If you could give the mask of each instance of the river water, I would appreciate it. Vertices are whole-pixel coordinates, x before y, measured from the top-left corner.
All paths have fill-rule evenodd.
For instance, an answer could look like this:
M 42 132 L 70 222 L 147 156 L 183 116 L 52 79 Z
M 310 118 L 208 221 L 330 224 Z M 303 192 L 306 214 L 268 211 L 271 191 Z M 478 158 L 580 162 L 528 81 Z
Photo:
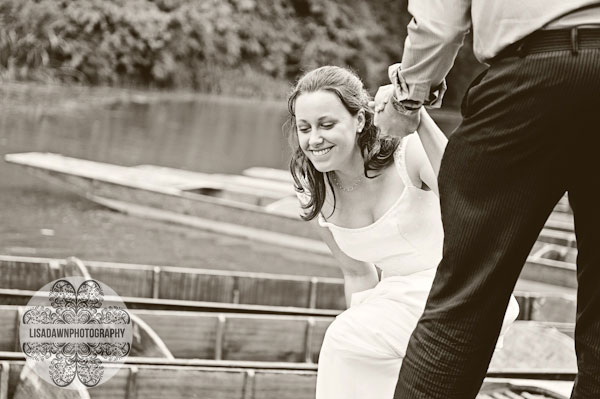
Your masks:
M 289 157 L 289 151 L 284 126 L 287 116 L 286 102 L 243 99 L 198 95 L 193 98 L 173 99 L 158 101 L 137 96 L 127 102 L 115 101 L 98 105 L 90 104 L 84 107 L 47 112 L 44 106 L 38 105 L 16 115 L 0 111 L 0 142 L 3 151 L 45 151 L 92 160 L 128 165 L 147 163 L 206 172 L 238 173 L 249 166 L 263 166 L 279 168 L 286 168 Z M 444 131 L 449 132 L 458 122 L 458 116 L 454 112 L 437 112 L 432 113 Z

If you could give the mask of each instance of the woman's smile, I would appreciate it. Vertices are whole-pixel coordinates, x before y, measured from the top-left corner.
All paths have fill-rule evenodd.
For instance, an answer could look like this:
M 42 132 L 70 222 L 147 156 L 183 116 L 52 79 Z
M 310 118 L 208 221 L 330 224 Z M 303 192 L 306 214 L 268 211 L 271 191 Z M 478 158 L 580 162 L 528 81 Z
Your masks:
M 313 155 L 316 156 L 323 156 L 329 153 L 333 147 L 333 146 L 325 148 L 316 150 L 317 149 L 310 150 Z

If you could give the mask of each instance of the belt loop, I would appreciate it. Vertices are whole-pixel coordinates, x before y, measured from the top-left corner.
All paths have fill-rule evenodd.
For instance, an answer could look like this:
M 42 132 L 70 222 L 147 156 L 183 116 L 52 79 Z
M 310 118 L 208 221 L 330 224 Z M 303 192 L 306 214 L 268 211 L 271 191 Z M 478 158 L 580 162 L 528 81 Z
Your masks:
M 571 29 L 571 37 L 572 53 L 573 55 L 577 55 L 579 50 L 579 40 L 578 29 L 579 28 L 575 27 Z

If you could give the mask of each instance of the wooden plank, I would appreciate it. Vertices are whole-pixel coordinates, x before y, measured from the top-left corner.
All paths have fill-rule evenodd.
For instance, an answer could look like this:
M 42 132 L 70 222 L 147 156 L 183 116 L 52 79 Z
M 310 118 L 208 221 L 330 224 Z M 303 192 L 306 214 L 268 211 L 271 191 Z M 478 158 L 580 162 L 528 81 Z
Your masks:
M 192 312 L 136 311 L 135 313 L 147 322 L 157 332 L 176 358 L 198 358 L 222 360 L 249 360 L 303 362 L 316 361 L 325 330 L 334 318 L 322 318 L 279 316 L 265 316 L 236 314 L 220 315 Z M 308 323 L 315 325 L 307 330 Z
M 41 171 L 49 173 L 62 174 L 82 179 L 104 181 L 109 183 L 129 186 L 146 190 L 154 190 L 169 193 L 179 193 L 180 190 L 170 187 L 161 179 L 157 179 L 150 173 L 123 166 L 91 161 L 63 156 L 59 154 L 30 152 L 32 153 L 6 154 L 4 159 L 10 163 L 21 165 Z
M 315 371 L 294 371 L 239 368 L 228 369 L 207 367 L 185 366 L 137 365 L 137 398 L 156 397 L 178 397 L 187 398 L 208 397 L 217 399 L 230 398 L 278 399 L 283 398 L 314 398 L 316 375 Z M 549 371 L 534 373 L 525 373 L 518 371 L 499 371 L 491 373 L 494 377 L 485 379 L 481 392 L 492 395 L 496 389 L 504 391 L 508 388 L 515 387 L 514 392 L 543 392 L 549 399 L 563 399 L 555 391 L 559 389 L 566 391 L 565 387 L 573 383 L 547 380 L 555 377 L 574 378 L 573 373 L 553 373 Z M 125 365 L 115 376 L 102 385 L 89 391 L 95 399 L 125 398 L 128 377 L 131 365 Z M 24 361 L 11 361 L 9 366 L 17 372 L 21 371 L 24 365 Z M 248 374 L 254 375 L 252 390 L 253 396 L 249 396 Z M 501 377 L 510 374 L 513 378 L 509 380 Z M 539 379 L 537 380 L 523 380 L 524 377 Z
M 316 321 L 313 317 L 309 317 L 306 323 L 305 341 L 304 348 L 304 362 L 309 363 L 313 363 L 313 345 L 314 333 Z
M 167 189 L 176 189 L 207 188 L 221 191 L 230 191 L 234 193 L 249 194 L 277 199 L 284 195 L 294 195 L 292 184 L 288 183 L 244 176 L 221 174 L 209 174 L 153 165 L 123 166 L 63 156 L 59 154 L 31 152 L 33 153 L 9 154 L 4 157 L 8 162 L 52 172 L 72 175 L 84 178 L 120 184 L 128 184 L 134 187 L 141 187 L 147 189 L 154 189 L 161 186 Z
M 166 181 L 171 181 L 176 182 L 177 188 L 186 189 L 197 187 L 206 187 L 241 193 L 252 193 L 256 196 L 264 196 L 270 198 L 280 198 L 284 196 L 294 195 L 293 187 L 291 183 L 282 182 L 247 176 L 215 173 L 211 174 L 166 167 L 151 165 L 139 165 L 132 168 L 146 172 L 151 172 L 152 175 L 164 177 Z
M 9 379 L 10 363 L 3 360 L 0 364 L 0 399 L 9 399 L 8 393 Z
M 261 273 L 229 272 L 225 271 L 172 267 L 161 267 L 161 280 L 158 297 L 167 299 L 200 300 L 219 302 L 230 302 L 234 295 L 233 291 L 234 279 L 239 278 L 244 303 L 277 303 L 277 298 L 270 297 L 269 292 L 275 292 L 281 300 L 280 306 L 305 306 L 308 300 L 310 277 Z M 153 267 L 141 265 L 128 265 L 86 261 L 87 267 L 94 278 L 107 284 L 124 296 L 152 297 L 154 278 Z M 0 275 L 13 272 L 13 265 L 18 263 L 26 265 L 29 274 L 34 274 L 46 266 L 46 262 L 54 262 L 60 265 L 61 260 L 0 256 Z M 8 288 L 27 289 L 27 276 L 6 281 L 1 287 Z M 344 280 L 332 278 L 322 278 L 318 279 L 340 285 Z M 288 298 L 283 293 L 293 293 L 293 298 Z M 41 280 L 40 283 L 49 281 Z
M 139 368 L 135 365 L 132 365 L 129 369 L 129 375 L 127 381 L 127 385 L 126 390 L 125 399 L 134 399 L 138 397 L 137 386 L 137 376 L 139 372 Z
M 277 169 L 264 167 L 251 167 L 242 171 L 242 174 L 246 176 L 281 182 L 288 184 L 293 184 L 293 180 L 291 175 L 288 170 Z
M 327 329 L 332 321 L 324 318 L 314 318 L 314 324 L 310 332 L 311 335 L 309 344 L 311 345 L 309 349 L 311 358 L 311 363 L 317 364 L 318 362 L 320 350 L 322 346 L 324 337 Z
M 174 397 L 183 399 L 188 398 L 240 399 L 243 393 L 245 374 L 238 371 L 229 372 L 218 370 L 209 370 L 158 368 L 150 368 L 140 367 L 137 379 L 138 397 L 146 399 L 161 399 L 169 397 Z
M 226 321 L 224 314 L 186 312 L 151 311 L 136 311 L 132 313 L 145 321 L 162 340 L 174 357 L 180 359 L 190 358 L 241 361 L 316 363 L 326 330 L 334 318 L 326 318 L 229 314 Z M 555 330 L 567 337 L 573 337 L 574 323 L 517 322 L 515 326 L 529 326 L 544 330 Z M 18 323 L 14 316 L 15 307 L 0 306 L 0 320 L 14 326 Z M 132 356 L 155 357 L 164 355 L 151 352 L 144 353 L 138 349 L 140 344 L 134 340 Z M 0 347 L 1 351 L 12 351 L 14 347 L 10 343 Z M 524 327 L 516 327 L 517 336 L 513 332 L 511 338 L 516 343 L 520 338 L 517 333 Z
M 314 399 L 316 383 L 316 376 L 313 374 L 291 374 L 293 373 L 279 375 L 275 379 L 271 373 L 258 372 L 255 377 L 254 396 L 255 399 L 271 399 L 275 398 L 282 399 Z
M 318 295 L 318 285 L 319 281 L 317 277 L 312 277 L 310 281 L 310 291 L 308 303 L 308 308 L 315 308 L 317 307 Z
M 176 310 L 183 311 L 187 310 L 209 312 L 250 313 L 257 314 L 311 316 L 331 317 L 339 314 L 342 310 L 328 309 L 318 309 L 272 306 L 190 301 L 143 298 L 120 297 L 129 309 L 168 310 Z M 562 322 L 570 322 L 574 317 L 576 305 L 575 297 L 571 295 L 558 295 L 515 292 L 515 296 L 520 303 L 526 303 L 523 301 L 534 301 L 538 298 L 543 299 L 542 304 L 549 304 L 542 307 L 539 303 L 534 314 L 530 308 L 521 309 L 527 313 L 521 315 L 521 318 L 527 317 L 534 320 Z M 17 305 L 24 306 L 35 292 L 23 290 L 5 289 L 0 288 L 0 305 Z M 559 298 L 554 301 L 554 297 Z
M 519 278 L 532 281 L 537 281 L 564 287 L 577 288 L 576 266 L 574 264 L 541 258 L 530 258 L 527 259 Z
M 22 351 L 20 339 L 18 332 L 20 327 L 21 320 L 23 320 L 23 318 L 25 310 L 23 307 L 18 307 L 16 313 L 15 323 L 14 340 L 14 350 L 17 351 Z
M 170 299 L 219 302 L 230 302 L 233 296 L 233 289 L 234 277 L 226 275 L 191 273 L 188 270 L 184 271 L 179 271 L 167 268 L 162 268 L 161 285 L 159 293 L 159 298 Z
M 280 306 L 306 307 L 310 293 L 310 280 L 306 279 L 305 281 L 277 279 L 279 280 L 269 279 L 262 279 L 238 277 L 239 298 L 239 302 L 246 304 L 267 305 L 276 304 Z
M 12 359 L 7 359 L 9 364 L 10 364 L 8 384 L 8 397 L 12 399 L 20 381 L 20 376 L 22 367 L 20 367 L 13 362 Z M 24 359 L 24 355 L 20 352 L 20 359 Z
M 0 287 L 14 288 L 18 288 L 26 290 L 36 291 L 51 281 L 63 276 L 62 267 L 55 263 L 51 264 L 52 260 L 45 260 L 37 262 L 33 262 L 26 258 L 7 257 L 3 259 L 0 265 Z
M 152 298 L 156 299 L 159 298 L 160 290 L 160 285 L 161 269 L 159 266 L 155 266 L 153 270 L 152 281 Z
M 536 247 L 534 252 L 532 251 L 530 258 L 535 259 L 539 259 L 539 258 L 559 261 L 574 264 L 576 263 L 577 250 L 569 247 L 553 244 L 546 243 Z
M 120 295 L 131 297 L 152 297 L 153 282 L 152 278 L 154 273 L 152 269 L 145 268 L 107 267 L 97 265 L 86 262 L 88 270 L 93 277 L 109 286 Z
M 2 306 L 0 312 L 0 351 L 14 351 L 19 348 L 18 344 L 19 340 L 18 333 L 18 327 L 19 323 L 18 314 L 18 307 L 12 307 Z
M 155 311 L 138 311 L 131 313 L 132 317 L 143 320 L 161 339 L 174 357 L 145 347 L 144 337 L 139 337 L 139 331 L 134 327 L 134 338 L 131 356 L 144 357 L 194 358 L 224 360 L 252 360 L 301 362 L 305 360 L 307 347 L 306 326 L 311 318 L 278 316 L 229 315 L 229 322 L 225 322 L 225 315 L 208 313 Z M 9 306 L 0 306 L 0 322 L 14 332 L 9 336 L 3 336 L 4 343 L 0 346 L 0 351 L 14 351 L 14 345 L 10 340 L 15 339 L 18 322 L 14 316 L 18 308 Z M 314 338 L 312 329 L 310 340 L 322 341 L 322 337 Z M 332 319 L 326 318 L 318 321 L 330 323 Z M 308 351 L 315 351 L 311 345 Z M 309 352 L 311 356 L 315 352 Z
M 116 370 L 110 365 L 105 365 L 109 372 L 114 373 L 113 376 L 101 385 L 93 389 L 89 390 L 92 399 L 142 399 L 137 391 L 138 384 L 137 377 L 140 367 L 136 364 L 127 364 Z M 130 396 L 128 396 L 128 392 L 132 392 Z
M 245 378 L 244 382 L 242 399 L 254 399 L 255 395 L 254 396 L 255 390 L 255 374 L 256 374 L 254 370 L 247 370 L 245 374 Z
M 544 228 L 541 232 L 536 241 L 561 245 L 573 248 L 577 248 L 576 243 L 576 237 L 574 233 L 551 229 Z
M 545 225 L 546 229 L 547 228 L 569 232 L 574 232 L 574 218 L 572 214 L 561 212 L 553 211 L 549 217 Z
M 223 356 L 224 338 L 227 319 L 224 314 L 219 314 L 217 321 L 217 327 L 215 337 L 215 343 L 214 347 L 215 349 L 215 353 L 214 360 L 223 360 Z
M 320 280 L 317 284 L 316 305 L 316 309 L 346 309 L 347 307 L 345 299 L 343 282 L 336 282 Z
M 343 280 L 335 278 L 315 278 L 300 276 L 291 276 L 262 273 L 251 273 L 183 268 L 164 266 L 161 270 L 161 278 L 159 297 L 167 299 L 214 302 L 241 302 L 241 304 L 265 304 L 277 306 L 291 306 L 300 308 L 331 309 L 341 310 L 346 308 L 343 289 Z M 154 284 L 153 266 L 116 264 L 101 262 L 86 262 L 88 270 L 93 277 L 108 284 L 124 297 L 151 297 Z M 62 261 L 55 259 L 27 258 L 0 256 L 0 276 L 13 275 L 12 280 L 5 279 L 3 287 L 18 288 L 30 286 L 30 276 L 48 276 L 44 272 L 51 264 L 55 264 L 55 270 L 62 270 Z M 523 273 L 524 278 L 540 280 L 539 275 L 548 275 L 547 279 L 557 282 L 569 281 L 568 285 L 574 286 L 575 269 L 572 264 L 542 259 L 535 255 L 528 260 L 528 264 Z M 539 244 L 536 248 L 537 252 L 546 245 L 555 246 L 550 244 Z M 19 273 L 22 264 L 27 273 Z M 36 286 L 49 281 L 39 280 Z M 62 271 L 53 275 L 64 275 Z
M 224 312 L 247 313 L 279 315 L 291 315 L 334 316 L 341 312 L 337 310 L 321 309 L 312 309 L 291 307 L 256 305 L 241 305 L 226 303 L 159 299 L 127 297 L 119 298 L 124 302 L 129 309 L 170 310 L 179 310 L 183 311 L 188 310 L 210 312 Z M 37 292 L 24 290 L 4 289 L 0 289 L 0 305 L 26 305 L 28 301 Z
M 217 344 L 216 340 L 218 324 L 218 314 L 210 313 L 183 312 L 173 311 L 144 311 L 140 310 L 135 312 L 138 316 L 148 323 L 152 328 L 161 338 L 173 355 L 177 358 L 200 358 L 209 359 L 214 358 L 214 351 Z
M 260 319 L 240 316 L 240 317 L 228 317 L 223 340 L 223 360 L 246 360 L 292 362 L 303 362 L 305 355 L 305 339 L 306 319 L 302 318 L 274 317 Z

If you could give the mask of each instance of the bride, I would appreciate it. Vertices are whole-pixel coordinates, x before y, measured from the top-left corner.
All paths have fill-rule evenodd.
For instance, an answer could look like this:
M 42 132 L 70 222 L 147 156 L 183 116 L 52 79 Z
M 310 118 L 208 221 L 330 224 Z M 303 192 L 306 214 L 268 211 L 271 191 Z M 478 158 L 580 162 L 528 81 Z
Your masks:
M 374 115 L 368 104 L 370 99 L 360 79 L 346 68 L 327 66 L 310 71 L 300 78 L 288 100 L 290 119 L 290 141 L 293 151 L 290 167 L 303 211 L 302 219 L 312 223 L 339 263 L 344 276 L 346 301 L 349 308 L 338 316 L 327 330 L 319 357 L 316 399 L 384 399 L 393 397 L 399 371 L 410 336 L 424 308 L 438 264 L 442 257 L 443 233 L 437 187 L 437 174 L 447 139 L 426 112 L 422 111 L 418 133 L 401 138 L 382 134 L 374 124 Z M 505 317 L 503 332 L 516 319 L 519 309 L 513 296 Z M 386 123 L 385 115 L 379 115 L 378 125 Z

